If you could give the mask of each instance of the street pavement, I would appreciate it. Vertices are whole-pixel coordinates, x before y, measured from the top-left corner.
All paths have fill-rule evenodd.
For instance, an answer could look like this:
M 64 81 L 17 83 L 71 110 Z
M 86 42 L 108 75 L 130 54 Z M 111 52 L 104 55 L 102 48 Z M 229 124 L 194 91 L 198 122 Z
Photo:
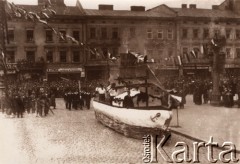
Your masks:
M 42 118 L 40 117 L 36 117 L 35 114 L 24 114 L 24 118 L 16 118 L 4 117 L 6 116 L 0 112 L 0 164 L 69 164 L 92 163 L 142 163 L 143 151 L 143 140 L 139 140 L 126 137 L 106 127 L 97 121 L 95 118 L 93 109 L 75 110 L 66 110 L 62 99 L 57 99 L 57 109 L 53 110 L 55 114 L 50 113 L 48 116 Z M 193 149 L 192 144 L 195 140 L 173 133 L 170 139 L 164 147 L 164 149 L 169 156 L 176 150 L 175 144 L 180 141 L 186 143 L 189 147 L 190 157 L 193 158 Z M 196 137 L 201 137 L 199 133 L 191 133 L 191 130 L 187 131 L 187 127 L 191 127 L 193 124 L 184 119 L 183 114 L 189 111 L 194 115 L 194 111 L 201 111 L 200 106 L 196 109 L 190 109 L 191 105 L 187 105 L 185 109 L 181 110 L 179 115 L 181 128 L 176 128 L 173 130 L 178 130 L 182 132 L 186 132 Z M 210 163 L 207 159 L 207 148 L 200 149 L 199 158 L 201 163 Z M 158 153 L 158 163 L 166 163 L 161 155 Z M 221 150 L 215 148 L 213 152 L 216 159 Z M 172 125 L 174 125 L 175 116 L 174 116 Z M 213 117 L 217 117 L 215 113 Z M 201 124 L 199 120 L 197 124 Z M 206 110 L 204 107 L 202 110 Z
M 239 151 L 240 149 L 240 109 L 235 106 L 231 108 L 221 107 L 214 107 L 209 104 L 198 105 L 194 105 L 191 94 L 187 98 L 187 103 L 184 109 L 178 109 L 178 124 L 177 121 L 177 110 L 174 110 L 173 118 L 171 124 L 171 129 L 173 130 L 204 141 L 209 141 L 211 135 L 214 141 L 219 143 L 221 145 L 225 142 L 229 141 L 235 144 L 235 145 Z M 179 127 L 176 126 L 179 125 Z

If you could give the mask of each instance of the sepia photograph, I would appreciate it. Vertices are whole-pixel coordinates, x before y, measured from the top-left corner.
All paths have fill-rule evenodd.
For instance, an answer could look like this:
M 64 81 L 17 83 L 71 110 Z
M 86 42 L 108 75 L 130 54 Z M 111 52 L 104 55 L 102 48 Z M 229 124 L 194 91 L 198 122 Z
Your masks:
M 240 163 L 240 0 L 105 0 L 0 0 L 0 164 L 54 164 L 111 163 L 115 164 L 156 163 L 162 164 L 179 163 L 199 163 L 203 164 L 220 163 Z

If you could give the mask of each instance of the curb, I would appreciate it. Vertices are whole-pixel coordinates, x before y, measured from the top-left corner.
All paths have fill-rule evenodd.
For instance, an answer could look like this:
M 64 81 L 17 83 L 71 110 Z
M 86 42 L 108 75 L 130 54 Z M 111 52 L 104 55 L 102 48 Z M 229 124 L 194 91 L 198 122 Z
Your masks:
M 206 141 L 193 137 L 183 133 L 170 129 L 171 132 L 177 135 L 179 135 L 188 139 L 193 140 L 197 142 L 205 142 L 206 144 Z M 217 149 L 222 150 L 228 150 L 226 148 L 220 147 L 216 147 Z M 236 153 L 239 154 L 240 154 L 240 150 L 237 150 L 236 148 Z

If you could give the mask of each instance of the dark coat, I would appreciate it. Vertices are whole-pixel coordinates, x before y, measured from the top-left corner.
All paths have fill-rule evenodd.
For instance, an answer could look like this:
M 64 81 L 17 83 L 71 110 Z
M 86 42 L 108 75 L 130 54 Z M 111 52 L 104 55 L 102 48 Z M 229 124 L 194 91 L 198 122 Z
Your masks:
M 123 103 L 123 107 L 128 108 L 134 107 L 134 104 L 131 96 L 127 95 L 124 97 Z

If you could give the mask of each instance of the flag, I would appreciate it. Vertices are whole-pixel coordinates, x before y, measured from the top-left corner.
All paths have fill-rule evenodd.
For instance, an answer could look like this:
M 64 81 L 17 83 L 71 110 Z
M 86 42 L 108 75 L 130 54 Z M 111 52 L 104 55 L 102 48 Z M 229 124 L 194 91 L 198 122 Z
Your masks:
M 1 55 L 3 56 L 1 56 L 4 61 L 5 56 L 2 50 Z
M 144 62 L 144 55 L 139 54 L 139 53 L 129 51 L 127 52 L 137 58 L 137 62 L 139 63 L 140 62 Z
M 66 38 L 70 40 L 74 43 L 79 44 L 79 43 L 74 37 L 67 35 L 66 34 Z
M 43 16 L 47 19 L 50 17 L 46 14 L 48 13 L 42 12 L 41 12 Z
M 178 55 L 177 58 L 178 58 L 178 62 L 181 67 L 182 64 L 182 60 L 180 55 Z
M 215 42 L 213 38 L 211 41 L 212 45 L 216 47 L 217 46 L 218 46 Z
M 49 24 L 45 21 L 40 19 L 37 21 L 39 22 L 46 25 Z
M 196 54 L 194 50 L 193 50 L 190 52 L 193 57 L 193 58 L 197 58 Z
M 200 50 L 201 54 L 204 54 L 204 47 L 205 46 L 201 45 Z

